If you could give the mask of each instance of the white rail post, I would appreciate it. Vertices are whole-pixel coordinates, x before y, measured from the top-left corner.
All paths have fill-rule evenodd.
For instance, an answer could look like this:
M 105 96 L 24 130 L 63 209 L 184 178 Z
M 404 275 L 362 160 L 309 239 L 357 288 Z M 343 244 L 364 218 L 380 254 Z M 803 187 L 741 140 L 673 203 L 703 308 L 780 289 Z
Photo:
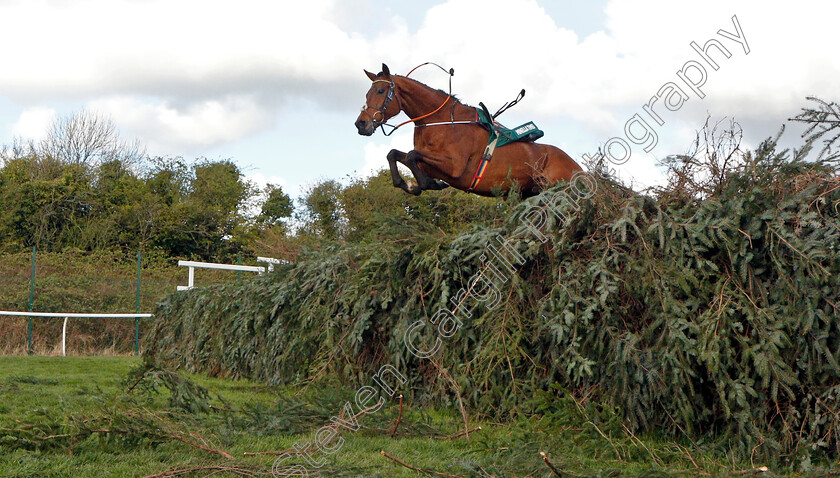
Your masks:
M 194 274 L 195 268 L 193 267 L 189 267 L 188 286 L 190 289 L 194 287 Z
M 57 318 L 64 318 L 62 329 L 62 356 L 66 356 L 66 334 L 69 318 L 150 318 L 154 316 L 153 314 L 142 314 L 138 313 L 132 314 L 113 314 L 91 313 L 56 313 L 34 312 L 6 311 L 0 310 L 0 318 L 5 316 L 18 317 L 34 317 Z
M 66 356 L 66 335 L 67 325 L 69 317 L 64 317 L 63 329 L 62 336 L 62 356 Z

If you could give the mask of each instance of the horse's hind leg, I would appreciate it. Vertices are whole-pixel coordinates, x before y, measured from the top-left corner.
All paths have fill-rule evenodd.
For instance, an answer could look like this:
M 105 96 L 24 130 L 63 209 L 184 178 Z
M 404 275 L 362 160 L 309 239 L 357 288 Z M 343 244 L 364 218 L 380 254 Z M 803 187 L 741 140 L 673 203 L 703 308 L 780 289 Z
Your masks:
M 409 168 L 415 177 L 418 183 L 418 186 L 423 190 L 440 190 L 449 187 L 447 183 L 431 177 L 422 171 L 418 166 L 418 164 L 423 158 L 422 154 L 415 150 L 412 150 L 406 154 L 401 162 Z
M 402 189 L 408 193 L 415 195 L 421 194 L 423 190 L 440 190 L 449 187 L 447 183 L 431 177 L 422 171 L 418 166 L 418 162 L 422 159 L 422 155 L 414 149 L 407 154 L 393 148 L 387 155 L 392 179 L 394 186 Z M 398 162 L 404 164 L 411 172 L 418 184 L 409 186 L 400 174 L 396 164 Z

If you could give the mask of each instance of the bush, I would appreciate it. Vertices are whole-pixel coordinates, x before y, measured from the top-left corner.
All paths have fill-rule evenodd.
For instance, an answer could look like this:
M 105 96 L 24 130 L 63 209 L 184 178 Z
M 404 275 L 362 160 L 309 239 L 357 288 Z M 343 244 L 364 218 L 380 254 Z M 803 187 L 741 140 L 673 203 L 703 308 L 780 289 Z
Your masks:
M 748 155 L 728 149 L 714 138 L 694 155 L 670 158 L 672 183 L 648 195 L 635 194 L 609 180 L 594 178 L 598 190 L 577 204 L 561 202 L 566 221 L 547 214 L 544 242 L 524 223 L 568 186 L 562 185 L 516 205 L 501 227 L 482 226 L 452 235 L 414 221 L 393 219 L 389 239 L 332 246 L 302 255 L 296 263 L 242 286 L 230 284 L 168 296 L 160 305 L 148 353 L 160 360 L 197 371 L 283 383 L 336 378 L 350 385 L 367 384 L 383 363 L 393 364 L 409 379 L 403 392 L 417 399 L 448 403 L 458 393 L 475 409 L 500 418 L 518 411 L 540 391 L 563 390 L 580 402 L 595 401 L 618 408 L 630 430 L 664 430 L 673 435 L 706 436 L 737 445 L 742 453 L 780 458 L 822 449 L 836 456 L 840 450 L 840 331 L 838 327 L 840 292 L 840 179 L 833 163 L 803 161 L 804 152 L 778 151 L 772 138 Z M 481 257 L 501 237 L 525 260 L 515 273 L 496 282 L 502 301 L 492 308 L 487 300 L 466 300 L 462 326 L 431 359 L 419 358 L 408 351 L 403 339 L 411 326 L 450 305 L 458 290 L 488 271 Z M 427 325 L 420 334 L 428 345 L 437 337 Z

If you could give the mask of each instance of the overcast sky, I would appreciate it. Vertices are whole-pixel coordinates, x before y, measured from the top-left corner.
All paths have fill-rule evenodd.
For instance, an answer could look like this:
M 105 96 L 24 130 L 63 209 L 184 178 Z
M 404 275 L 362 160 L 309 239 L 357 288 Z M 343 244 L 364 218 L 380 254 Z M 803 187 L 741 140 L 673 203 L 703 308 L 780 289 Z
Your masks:
M 493 110 L 525 88 L 526 99 L 499 119 L 511 127 L 532 119 L 546 134 L 542 141 L 558 145 L 575 158 L 594 152 L 612 137 L 625 135 L 625 124 L 638 112 L 657 134 L 657 144 L 646 153 L 638 146 L 622 173 L 640 185 L 653 184 L 661 177 L 655 161 L 669 154 L 685 152 L 707 116 L 735 118 L 743 126 L 748 147 L 773 134 L 806 103 L 808 94 L 840 101 L 840 56 L 837 52 L 836 29 L 840 3 L 834 0 L 750 1 L 598 0 L 594 1 L 500 0 L 393 1 L 377 0 L 238 0 L 0 0 L 0 44 L 4 45 L 0 84 L 0 142 L 9 144 L 15 136 L 38 139 L 54 118 L 87 108 L 111 117 L 126 139 L 139 138 L 153 154 L 232 159 L 253 179 L 281 184 L 294 195 L 304 185 L 320 179 L 362 175 L 386 165 L 385 155 L 390 148 L 411 149 L 411 128 L 405 127 L 393 136 L 359 137 L 353 125 L 370 83 L 361 70 L 379 71 L 383 62 L 400 75 L 426 60 L 454 69 L 453 92 L 470 105 L 483 101 Z M 658 107 L 662 126 L 641 108 L 669 82 L 679 85 L 688 97 L 676 112 Z M 706 76 L 701 97 L 676 75 L 691 60 L 705 66 Z M 446 74 L 427 67 L 411 75 L 437 88 L 447 89 Z M 712 46 L 709 54 L 719 67 L 716 71 L 689 44 L 704 46 L 714 38 L 730 56 Z M 797 128 L 790 128 L 784 137 L 786 144 L 797 144 Z M 732 18 L 736 16 L 745 42 L 731 37 L 739 31 Z M 697 82 L 700 72 L 695 69 L 686 74 Z

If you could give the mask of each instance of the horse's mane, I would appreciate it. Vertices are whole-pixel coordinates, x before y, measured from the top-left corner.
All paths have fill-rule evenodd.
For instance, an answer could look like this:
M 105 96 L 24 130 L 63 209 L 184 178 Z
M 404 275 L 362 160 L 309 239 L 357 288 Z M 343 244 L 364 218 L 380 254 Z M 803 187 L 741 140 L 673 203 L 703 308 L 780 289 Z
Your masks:
M 431 87 L 420 81 L 415 79 L 400 75 L 390 75 L 393 77 L 397 77 L 412 81 L 421 85 L 425 87 L 436 91 L 445 95 L 449 96 L 454 99 L 457 103 L 469 107 L 473 107 L 468 104 L 461 101 L 455 94 L 451 94 L 441 89 Z M 379 74 L 382 75 L 382 73 Z

